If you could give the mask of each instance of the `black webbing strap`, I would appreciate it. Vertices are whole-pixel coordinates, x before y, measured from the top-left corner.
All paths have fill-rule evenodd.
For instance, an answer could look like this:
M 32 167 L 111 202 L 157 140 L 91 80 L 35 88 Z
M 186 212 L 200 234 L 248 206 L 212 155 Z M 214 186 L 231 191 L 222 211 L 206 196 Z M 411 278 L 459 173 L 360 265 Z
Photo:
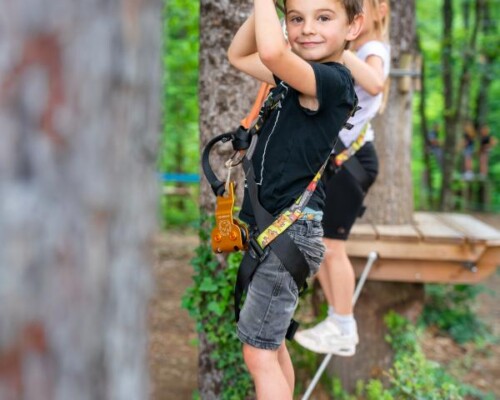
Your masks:
M 280 260 L 284 266 L 291 275 L 297 285 L 299 291 L 301 291 L 305 285 L 309 270 L 308 264 L 303 254 L 289 235 L 281 234 L 276 237 L 269 245 L 270 249 Z M 243 259 L 238 271 L 237 280 L 235 288 L 235 318 L 238 322 L 242 296 L 246 291 L 254 273 L 260 263 L 266 254 L 255 239 L 253 234 L 249 242 L 250 247 Z M 246 176 L 249 195 L 258 229 L 261 232 L 274 221 L 275 217 L 262 207 L 258 198 L 258 190 L 255 180 L 254 170 L 251 161 L 245 157 L 243 161 L 243 166 Z M 293 319 L 287 333 L 287 338 L 291 339 L 298 325 Z
M 361 164 L 357 158 L 353 154 L 349 159 L 342 163 L 340 168 L 345 167 L 354 177 L 360 185 L 365 194 L 368 190 L 372 181 L 365 169 Z M 338 154 L 347 148 L 346 147 L 341 140 L 337 140 L 334 147 L 334 153 Z

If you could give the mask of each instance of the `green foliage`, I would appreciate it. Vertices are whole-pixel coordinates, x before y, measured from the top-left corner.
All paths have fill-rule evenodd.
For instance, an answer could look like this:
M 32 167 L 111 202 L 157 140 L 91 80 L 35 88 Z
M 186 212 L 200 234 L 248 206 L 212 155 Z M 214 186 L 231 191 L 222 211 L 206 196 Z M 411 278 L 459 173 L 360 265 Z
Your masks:
M 384 320 L 389 332 L 386 339 L 394 351 L 394 359 L 393 366 L 385 372 L 388 382 L 385 386 L 379 379 L 372 379 L 367 382 L 358 381 L 355 394 L 349 394 L 344 391 L 340 382 L 336 377 L 329 381 L 329 391 L 333 398 L 341 400 L 415 400 L 419 399 L 432 400 L 450 400 L 469 399 L 488 400 L 494 398 L 470 386 L 462 384 L 446 373 L 444 369 L 437 363 L 426 359 L 418 341 L 421 332 L 405 318 L 392 311 L 385 316 Z
M 405 318 L 391 311 L 385 318 L 385 322 L 389 330 L 389 334 L 386 340 L 390 343 L 395 351 L 395 357 L 393 366 L 388 373 L 391 384 L 390 392 L 396 398 L 421 399 L 444 399 L 448 400 L 463 399 L 459 383 L 455 382 L 437 363 L 427 360 L 418 343 L 416 329 Z
M 433 123 L 439 123 L 441 128 L 440 141 L 444 142 L 444 97 L 442 73 L 442 31 L 443 27 L 442 16 L 443 0 L 416 1 L 416 13 L 417 31 L 419 35 L 426 67 L 426 114 L 430 128 Z M 481 29 L 478 34 L 478 45 L 468 78 L 471 82 L 466 110 L 467 116 L 474 119 L 477 112 L 477 98 L 481 86 L 480 77 L 485 71 L 492 79 L 488 94 L 488 102 L 487 123 L 490 127 L 492 135 L 498 139 L 500 130 L 500 82 L 495 78 L 500 72 L 498 29 L 496 22 L 500 17 L 500 9 L 496 1 L 486 0 L 485 3 L 489 5 L 491 21 L 487 31 Z M 454 91 L 458 89 L 458 79 L 463 65 L 464 55 L 471 32 L 472 22 L 475 12 L 471 1 L 452 2 L 454 19 L 452 59 L 453 69 Z M 427 189 L 423 184 L 422 176 L 425 168 L 422 151 L 422 141 L 418 109 L 420 93 L 415 93 L 413 118 L 412 167 L 415 207 L 421 209 L 435 208 L 436 202 L 427 205 Z M 489 206 L 476 202 L 468 202 L 467 209 L 500 212 L 500 143 L 491 149 L 489 174 L 491 199 Z M 436 201 L 441 188 L 441 174 L 438 167 L 434 164 L 431 171 L 434 191 L 431 195 Z M 454 178 L 458 181 L 462 172 L 462 158 L 460 154 Z M 467 3 L 471 13 L 468 28 L 464 19 L 464 7 Z M 462 201 L 457 191 L 454 207 L 461 209 Z M 478 152 L 473 155 L 474 171 L 478 171 Z M 460 142 L 462 132 L 457 132 Z M 486 67 L 487 58 L 491 63 Z
M 164 129 L 159 160 L 159 169 L 163 172 L 198 172 L 199 149 L 198 126 L 198 97 L 197 92 L 198 70 L 199 30 L 198 26 L 199 12 L 199 3 L 179 0 L 168 0 L 165 10 L 166 16 L 164 28 L 164 50 L 163 63 L 165 72 L 163 84 L 164 92 Z
M 484 341 L 488 334 L 488 329 L 486 324 L 477 318 L 476 314 L 473 309 L 474 301 L 478 295 L 486 289 L 481 285 L 446 285 L 430 284 L 425 286 L 426 294 L 426 303 L 422 317 L 425 324 L 435 326 L 447 333 L 458 343 L 464 343 L 470 341 Z
M 367 385 L 375 396 L 385 396 L 389 399 L 434 399 L 451 400 L 464 398 L 460 392 L 460 385 L 447 375 L 439 365 L 426 359 L 418 343 L 417 329 L 404 318 L 394 312 L 389 312 L 384 319 L 389 331 L 386 339 L 391 345 L 395 352 L 393 365 L 387 373 L 391 385 L 385 392 L 379 383 L 372 381 Z
M 234 318 L 233 291 L 239 264 L 241 260 L 241 253 L 232 253 L 228 258 L 226 267 L 222 268 L 213 253 L 209 244 L 210 231 L 213 224 L 213 219 L 203 216 L 199 233 L 201 243 L 196 250 L 196 255 L 192 261 L 194 272 L 193 279 L 194 285 L 188 289 L 183 297 L 183 307 L 187 309 L 196 322 L 197 331 L 205 334 L 208 340 L 214 347 L 211 357 L 216 363 L 217 367 L 223 374 L 221 399 L 233 400 L 246 398 L 252 393 L 253 385 L 243 360 L 240 343 L 236 333 Z
M 164 75 L 163 82 L 163 127 L 157 164 L 159 172 L 172 172 L 197 173 L 199 169 L 198 95 L 197 90 L 198 81 L 199 19 L 199 2 L 188 2 L 181 0 L 168 0 L 165 5 L 163 60 Z M 164 226 L 190 223 L 198 218 L 196 203 L 192 200 L 184 199 L 180 203 L 168 206 L 164 201 L 160 205 L 160 214 Z
M 164 195 L 160 197 L 160 215 L 161 227 L 164 229 L 177 228 L 197 228 L 199 221 L 198 190 L 198 187 L 193 187 L 193 193 L 188 197 L 181 197 L 169 195 Z

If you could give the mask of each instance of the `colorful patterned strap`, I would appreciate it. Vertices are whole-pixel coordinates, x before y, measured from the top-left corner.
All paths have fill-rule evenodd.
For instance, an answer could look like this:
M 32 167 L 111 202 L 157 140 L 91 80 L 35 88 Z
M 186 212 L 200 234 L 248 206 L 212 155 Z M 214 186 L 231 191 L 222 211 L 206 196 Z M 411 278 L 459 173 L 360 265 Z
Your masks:
M 366 132 L 367 132 L 369 123 L 366 123 L 357 137 L 351 144 L 350 146 L 335 156 L 334 161 L 336 166 L 339 167 L 350 158 L 364 145 Z
M 327 159 L 305 190 L 297 199 L 294 204 L 280 214 L 276 220 L 270 225 L 257 237 L 257 241 L 263 249 L 279 235 L 287 229 L 297 220 L 303 215 L 303 211 L 315 190 L 320 179 L 330 159 Z
M 303 215 L 303 211 L 316 188 L 319 181 L 330 159 L 329 157 L 325 162 L 315 176 L 301 196 L 296 200 L 294 204 L 280 214 L 276 220 L 269 226 L 257 237 L 257 241 L 263 249 L 272 242 L 277 236 L 281 234 Z M 368 127 L 368 123 L 366 123 L 355 141 L 347 148 L 340 153 L 335 158 L 335 164 L 339 167 L 359 150 L 364 144 L 366 132 Z

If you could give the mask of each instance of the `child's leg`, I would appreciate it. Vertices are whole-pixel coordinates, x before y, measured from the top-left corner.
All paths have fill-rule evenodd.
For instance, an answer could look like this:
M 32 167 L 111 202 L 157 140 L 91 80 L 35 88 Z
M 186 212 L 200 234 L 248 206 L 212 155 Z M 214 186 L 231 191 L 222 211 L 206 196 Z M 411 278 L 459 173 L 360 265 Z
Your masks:
M 341 240 L 330 239 L 324 238 L 324 242 L 326 249 L 325 258 L 318 274 L 319 280 L 329 303 L 334 308 L 336 313 L 340 315 L 351 315 L 353 312 L 352 300 L 355 286 L 355 278 L 352 266 L 346 252 L 345 241 Z
M 326 187 L 326 197 L 323 221 L 325 235 L 323 240 L 326 250 L 325 257 L 318 273 L 319 280 L 332 311 L 326 319 L 313 327 L 296 333 L 295 338 L 298 343 L 309 350 L 320 353 L 333 353 L 343 356 L 353 356 L 358 342 L 357 326 L 354 318 L 352 301 L 355 287 L 355 278 L 353 269 L 346 252 L 345 242 L 362 206 L 364 195 L 360 185 L 347 170 L 343 169 L 328 179 Z M 376 176 L 376 155 L 371 143 L 366 149 L 365 158 L 369 158 L 366 164 L 373 167 L 370 171 L 372 176 Z
M 257 269 L 250 284 L 238 324 L 238 335 L 243 343 L 243 354 L 245 362 L 254 381 L 258 399 L 292 399 L 294 380 L 293 367 L 287 350 L 284 343 L 287 328 L 292 317 L 298 301 L 298 291 L 292 277 L 284 267 L 273 252 L 269 252 Z
M 480 154 L 480 174 L 484 175 L 482 176 L 487 176 L 488 170 L 488 153 L 484 151 L 481 151 Z
M 325 234 L 323 240 L 326 250 L 323 262 L 318 273 L 318 277 L 328 302 L 334 309 L 336 313 L 343 315 L 352 314 L 352 297 L 354 292 L 355 280 L 352 266 L 346 252 L 345 242 L 363 204 L 364 196 L 359 184 L 347 170 L 342 170 L 328 180 L 326 191 L 326 197 L 323 223 Z
M 247 344 L 243 344 L 243 354 L 245 362 L 253 379 L 255 384 L 256 394 L 258 400 L 292 399 L 292 395 L 293 389 L 291 389 L 284 371 L 280 363 L 280 350 L 266 350 L 257 348 Z M 288 370 L 288 366 L 284 369 Z
M 278 359 L 281 368 L 286 379 L 290 389 L 290 393 L 293 395 L 295 379 L 294 368 L 285 342 L 284 341 L 278 350 Z

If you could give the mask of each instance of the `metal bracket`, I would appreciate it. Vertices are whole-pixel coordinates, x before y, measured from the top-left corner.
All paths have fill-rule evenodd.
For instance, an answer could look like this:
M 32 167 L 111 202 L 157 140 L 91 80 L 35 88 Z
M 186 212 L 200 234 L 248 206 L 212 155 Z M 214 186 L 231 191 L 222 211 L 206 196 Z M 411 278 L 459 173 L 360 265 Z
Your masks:
M 462 265 L 464 268 L 473 273 L 475 273 L 479 270 L 478 269 L 475 263 L 471 261 L 465 261 L 467 262 L 463 262 Z

